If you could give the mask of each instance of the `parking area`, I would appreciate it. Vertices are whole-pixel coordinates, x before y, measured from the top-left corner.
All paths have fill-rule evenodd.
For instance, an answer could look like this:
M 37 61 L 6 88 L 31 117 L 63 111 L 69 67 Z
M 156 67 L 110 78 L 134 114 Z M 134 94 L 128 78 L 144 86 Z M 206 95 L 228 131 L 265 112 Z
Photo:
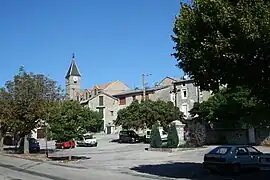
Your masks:
M 115 135 L 105 136 L 97 136 L 98 143 L 98 147 L 80 147 L 70 150 L 61 150 L 49 155 L 54 156 L 61 156 L 70 154 L 80 156 L 88 156 L 90 159 L 80 161 L 75 164 L 78 166 L 93 170 L 101 170 L 114 172 L 128 174 L 132 176 L 143 177 L 158 179 L 182 178 L 187 179 L 251 179 L 257 177 L 263 179 L 269 176 L 268 172 L 245 173 L 245 174 L 235 177 L 224 175 L 209 174 L 205 171 L 202 168 L 203 155 L 214 147 L 208 147 L 184 151 L 172 152 L 174 153 L 161 152 L 145 151 L 145 148 L 150 146 L 147 144 L 121 144 L 110 141 L 118 137 Z M 270 153 L 270 148 L 260 147 L 256 147 L 260 150 L 264 152 Z

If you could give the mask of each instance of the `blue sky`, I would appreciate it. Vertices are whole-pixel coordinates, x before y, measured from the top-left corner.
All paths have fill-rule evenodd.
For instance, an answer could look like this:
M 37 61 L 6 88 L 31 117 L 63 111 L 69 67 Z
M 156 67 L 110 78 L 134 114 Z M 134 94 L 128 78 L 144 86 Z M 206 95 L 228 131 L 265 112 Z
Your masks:
M 71 62 L 72 52 L 75 52 L 76 61 L 82 75 L 82 88 L 86 88 L 91 87 L 95 84 L 105 83 L 116 80 L 120 80 L 124 82 L 132 88 L 141 86 L 141 73 L 151 73 L 153 76 L 147 77 L 147 81 L 152 85 L 166 76 L 175 76 L 179 77 L 183 75 L 182 71 L 175 66 L 176 60 L 169 55 L 173 52 L 174 44 L 171 39 L 174 18 L 179 12 L 180 4 L 180 0 L 80 0 L 76 1 L 72 0 L 49 0 L 45 1 L 29 0 L 2 0 L 0 6 L 0 18 L 1 26 L 0 30 L 1 58 L 0 87 L 4 85 L 6 81 L 12 79 L 13 75 L 17 73 L 20 66 L 23 65 L 27 71 L 44 74 L 57 81 L 60 85 L 64 85 L 65 81 L 64 77 Z

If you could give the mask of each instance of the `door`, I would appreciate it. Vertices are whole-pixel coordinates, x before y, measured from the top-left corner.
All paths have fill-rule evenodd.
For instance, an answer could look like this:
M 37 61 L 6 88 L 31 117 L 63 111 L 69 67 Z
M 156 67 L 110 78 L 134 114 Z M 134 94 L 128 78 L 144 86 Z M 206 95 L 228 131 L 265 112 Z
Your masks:
M 109 126 L 107 128 L 107 134 L 111 134 L 111 128 L 113 127 Z
M 239 149 L 238 147 L 236 151 L 237 157 L 237 163 L 241 164 L 242 167 L 248 167 L 252 164 L 252 160 L 250 155 L 248 151 L 245 147 L 239 147 Z

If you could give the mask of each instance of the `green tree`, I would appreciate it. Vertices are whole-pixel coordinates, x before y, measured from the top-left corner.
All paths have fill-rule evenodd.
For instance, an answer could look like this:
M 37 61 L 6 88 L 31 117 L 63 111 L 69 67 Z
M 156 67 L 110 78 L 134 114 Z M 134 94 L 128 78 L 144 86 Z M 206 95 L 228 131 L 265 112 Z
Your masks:
M 17 134 L 21 137 L 25 137 L 24 146 L 24 153 L 28 153 L 29 149 L 29 146 L 27 138 L 31 132 L 37 125 L 41 119 L 46 119 L 46 112 L 48 107 L 51 102 L 59 100 L 62 98 L 60 86 L 59 88 L 56 84 L 56 82 L 41 74 L 27 73 L 22 66 L 18 74 L 14 76 L 13 80 L 8 81 L 5 86 L 8 94 L 10 94 L 10 98 L 9 102 L 12 109 L 11 115 L 12 117 L 12 127 Z
M 179 141 L 178 133 L 176 128 L 175 124 L 172 124 L 169 128 L 167 140 L 167 147 L 170 148 L 174 148 L 178 147 Z
M 175 108 L 172 102 L 167 102 L 159 100 L 157 101 L 153 101 L 149 100 L 138 102 L 139 101 L 134 101 L 127 107 L 118 111 L 117 119 L 116 119 L 115 123 L 116 125 L 120 125 L 124 128 L 126 129 L 133 128 L 137 129 L 141 128 L 142 129 L 147 127 L 150 128 L 156 123 L 159 122 L 161 126 L 162 126 L 166 129 L 168 125 L 168 124 L 177 119 L 178 120 L 183 120 L 183 113 L 178 109 L 180 108 Z
M 161 148 L 162 146 L 162 142 L 159 129 L 159 124 L 157 123 L 155 124 L 154 124 L 151 131 L 150 140 L 150 147 L 155 148 Z
M 178 66 L 186 73 L 195 80 L 196 84 L 203 90 L 210 90 L 217 91 L 221 85 L 228 85 L 228 87 L 245 86 L 258 96 L 268 105 L 270 101 L 270 81 L 269 77 L 270 69 L 269 51 L 270 37 L 269 28 L 270 30 L 270 1 L 260 0 L 253 1 L 239 0 L 234 1 L 230 0 L 195 0 L 190 4 L 182 3 L 180 13 L 176 18 L 173 31 L 175 35 L 172 38 L 176 44 L 174 48 L 175 50 L 174 56 L 178 61 Z
M 13 131 L 11 130 L 12 126 L 12 112 L 11 97 L 9 93 L 3 88 L 1 88 L 0 91 L 0 113 L 1 111 L 0 118 L 0 151 L 3 151 L 3 143 L 4 137 L 8 131 Z
M 77 101 L 64 101 L 59 103 L 55 103 L 51 108 L 48 114 L 48 119 L 47 121 L 50 127 L 50 130 L 52 134 L 53 139 L 54 139 L 61 142 L 70 141 L 77 138 L 81 135 L 86 133 L 90 128 L 94 128 L 92 126 L 96 127 L 100 125 L 102 123 L 102 119 L 99 113 L 91 111 L 90 109 L 82 107 Z
M 211 97 L 206 101 L 199 104 L 198 103 L 194 104 L 193 108 L 191 109 L 190 114 L 200 120 L 200 123 L 211 122 L 217 127 L 224 128 L 239 128 L 245 126 L 267 126 L 269 123 L 270 113 L 266 105 L 260 100 L 252 96 L 251 91 L 245 88 L 241 87 L 235 88 L 225 88 Z

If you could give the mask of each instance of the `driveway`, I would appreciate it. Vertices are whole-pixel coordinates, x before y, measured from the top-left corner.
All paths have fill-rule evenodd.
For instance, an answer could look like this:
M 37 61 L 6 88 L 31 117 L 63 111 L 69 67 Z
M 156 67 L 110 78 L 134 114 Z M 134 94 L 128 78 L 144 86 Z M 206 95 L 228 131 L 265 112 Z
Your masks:
M 88 157 L 91 159 L 80 161 L 72 165 L 85 169 L 108 172 L 130 175 L 130 177 L 137 177 L 136 179 L 144 178 L 151 179 L 189 179 L 206 180 L 233 179 L 244 180 L 253 179 L 269 179 L 270 175 L 268 172 L 255 172 L 245 173 L 239 176 L 235 177 L 227 175 L 221 175 L 209 174 L 201 168 L 203 159 L 203 155 L 214 147 L 209 147 L 186 151 L 180 151 L 172 153 L 161 152 L 145 151 L 144 149 L 150 145 L 144 144 L 121 144 L 109 142 L 118 136 L 114 136 L 97 137 L 99 143 L 98 147 L 80 147 L 70 150 L 61 150 L 57 152 L 49 155 L 54 156 L 59 156 L 72 154 L 73 155 L 83 155 Z M 258 149 L 264 152 L 270 152 L 270 148 L 258 147 Z

